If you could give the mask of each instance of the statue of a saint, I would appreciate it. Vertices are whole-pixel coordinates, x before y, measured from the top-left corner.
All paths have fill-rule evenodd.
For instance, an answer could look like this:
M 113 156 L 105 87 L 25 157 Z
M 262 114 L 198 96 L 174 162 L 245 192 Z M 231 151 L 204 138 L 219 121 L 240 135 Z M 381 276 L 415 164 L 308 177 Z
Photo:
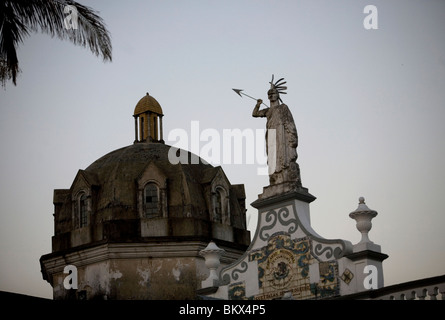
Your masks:
M 258 99 L 255 107 L 252 113 L 253 117 L 267 117 L 266 130 L 266 148 L 268 163 L 270 185 L 276 185 L 285 183 L 293 189 L 301 187 L 301 182 L 299 166 L 296 162 L 297 158 L 297 151 L 298 139 L 296 127 L 291 113 L 287 105 L 282 103 L 280 94 L 285 94 L 284 90 L 288 88 L 284 86 L 283 77 L 274 83 L 272 75 L 271 87 L 268 91 L 268 98 L 270 101 L 270 107 L 260 110 L 262 100 Z

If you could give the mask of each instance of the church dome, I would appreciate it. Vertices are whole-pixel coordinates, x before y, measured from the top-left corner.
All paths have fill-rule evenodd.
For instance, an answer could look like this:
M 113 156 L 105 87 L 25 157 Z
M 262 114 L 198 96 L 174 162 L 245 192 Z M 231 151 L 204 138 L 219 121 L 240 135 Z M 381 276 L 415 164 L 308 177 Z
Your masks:
M 148 94 L 150 93 L 146 93 L 144 97 L 140 99 L 135 108 L 134 113 L 135 116 L 146 112 L 153 112 L 159 114 L 163 114 L 162 108 L 161 107 L 157 100 L 153 97 Z
M 54 211 L 54 235 L 52 239 L 52 252 L 41 257 L 42 275 L 53 287 L 54 299 L 69 299 L 75 294 L 83 299 L 109 298 L 114 299 L 191 299 L 196 297 L 197 284 L 202 280 L 202 267 L 205 263 L 199 253 L 210 241 L 214 241 L 227 252 L 222 262 L 229 264 L 242 255 L 250 243 L 250 234 L 246 226 L 245 190 L 242 184 L 231 184 L 220 166 L 214 167 L 192 153 L 165 144 L 162 138 L 162 110 L 158 102 L 148 94 L 137 103 L 134 113 L 135 129 L 135 140 L 133 144 L 110 152 L 77 172 L 69 189 L 55 189 L 53 197 Z M 78 290 L 64 290 L 64 268 L 68 262 L 79 269 Z
M 70 189 L 54 189 L 55 221 L 55 233 L 53 250 L 58 251 L 99 241 L 117 241 L 136 242 L 141 239 L 182 238 L 219 239 L 243 246 L 250 243 L 249 232 L 246 228 L 245 215 L 245 196 L 244 185 L 240 184 L 232 185 L 220 166 L 214 167 L 190 152 L 161 143 L 135 143 L 106 154 L 83 170 L 79 170 Z
M 148 181 L 154 181 L 160 189 L 166 189 L 168 198 L 168 211 L 170 217 L 194 216 L 200 218 L 205 218 L 206 206 L 200 179 L 207 172 L 214 171 L 214 167 L 208 164 L 204 164 L 200 158 L 200 164 L 172 164 L 168 157 L 170 146 L 156 143 L 138 143 L 113 151 L 98 159 L 84 170 L 89 174 L 95 176 L 101 187 L 97 199 L 97 211 L 112 207 L 128 208 L 128 212 L 121 209 L 119 215 L 112 219 L 137 218 L 137 213 L 135 209 L 137 205 L 135 199 L 139 189 Z M 189 159 L 191 154 L 187 152 Z

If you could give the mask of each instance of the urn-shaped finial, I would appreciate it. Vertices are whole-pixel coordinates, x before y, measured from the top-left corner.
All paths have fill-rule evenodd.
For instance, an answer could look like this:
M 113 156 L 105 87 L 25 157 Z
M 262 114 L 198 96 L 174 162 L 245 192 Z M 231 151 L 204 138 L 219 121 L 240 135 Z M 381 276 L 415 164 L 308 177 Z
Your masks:
M 215 281 L 218 282 L 219 278 L 216 271 L 220 265 L 220 259 L 221 255 L 226 251 L 220 248 L 212 241 L 206 246 L 206 248 L 200 251 L 199 254 L 204 257 L 206 266 L 210 271 L 209 277 L 205 280 L 201 282 L 203 287 L 208 286 L 214 286 Z
M 374 243 L 369 239 L 368 234 L 372 227 L 371 221 L 377 214 L 376 210 L 371 210 L 365 203 L 364 197 L 359 197 L 359 204 L 357 209 L 349 214 L 352 219 L 356 220 L 356 225 L 357 229 L 361 232 L 361 241 L 358 243 Z

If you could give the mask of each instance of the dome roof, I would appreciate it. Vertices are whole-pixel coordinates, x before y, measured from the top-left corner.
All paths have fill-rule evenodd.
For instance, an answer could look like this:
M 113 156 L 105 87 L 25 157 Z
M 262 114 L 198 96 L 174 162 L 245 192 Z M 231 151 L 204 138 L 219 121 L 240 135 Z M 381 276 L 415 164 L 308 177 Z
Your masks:
M 70 188 L 54 190 L 55 220 L 55 231 L 53 251 L 58 251 L 98 241 L 114 241 L 137 242 L 142 239 L 165 237 L 169 239 L 181 237 L 205 238 L 209 237 L 247 246 L 251 239 L 245 223 L 245 198 L 244 185 L 232 185 L 219 165 L 215 167 L 200 160 L 195 165 L 195 154 L 160 143 L 135 143 L 106 154 L 91 164 L 84 170 L 79 170 Z M 215 202 L 216 190 L 221 197 L 221 211 L 216 212 Z M 173 164 L 169 158 L 169 154 L 180 158 L 183 163 L 186 158 L 188 163 Z M 87 196 L 87 207 L 76 206 L 83 194 Z M 81 208 L 86 211 L 86 225 L 81 225 Z M 154 202 L 157 207 L 151 207 Z
M 158 102 L 148 94 L 138 102 L 135 109 L 136 131 L 151 132 L 152 136 L 141 141 L 136 138 L 134 144 L 110 152 L 95 161 L 85 169 L 78 171 L 69 189 L 54 189 L 53 203 L 55 207 L 54 224 L 53 253 L 84 245 L 92 245 L 101 241 L 114 242 L 143 242 L 161 238 L 166 241 L 184 239 L 200 241 L 214 238 L 231 243 L 235 246 L 250 244 L 250 236 L 245 224 L 245 197 L 244 184 L 232 185 L 220 166 L 214 167 L 190 152 L 167 145 L 162 141 L 162 130 L 159 141 L 156 134 L 157 122 L 162 129 L 162 110 Z M 151 115 L 143 114 L 152 111 Z
M 157 100 L 151 96 L 147 93 L 144 97 L 140 99 L 136 106 L 134 111 L 134 115 L 136 115 L 147 112 L 147 111 L 154 112 L 159 114 L 163 114 L 162 108 L 161 107 Z
M 218 169 L 211 165 L 202 163 L 201 158 L 199 164 L 172 164 L 168 158 L 168 154 L 171 146 L 163 144 L 151 143 L 135 143 L 135 144 L 113 151 L 98 159 L 85 169 L 86 173 L 95 176 L 101 187 L 97 205 L 98 209 L 118 206 L 121 207 L 133 207 L 135 203 L 135 196 L 137 193 L 137 182 L 148 168 L 149 165 L 156 167 L 168 181 L 169 187 L 169 206 L 172 211 L 178 210 L 177 215 L 182 215 L 184 205 L 189 205 L 194 207 L 196 212 L 205 211 L 206 207 L 202 189 L 202 177 L 210 175 Z M 191 153 L 187 152 L 189 160 Z

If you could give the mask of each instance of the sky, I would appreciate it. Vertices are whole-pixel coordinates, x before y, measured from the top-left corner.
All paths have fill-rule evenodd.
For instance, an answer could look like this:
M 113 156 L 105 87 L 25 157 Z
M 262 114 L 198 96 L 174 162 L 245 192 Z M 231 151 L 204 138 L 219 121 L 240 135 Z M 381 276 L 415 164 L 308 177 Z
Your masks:
M 53 232 L 53 189 L 69 189 L 77 172 L 111 151 L 132 144 L 134 140 L 134 121 L 132 115 L 136 104 L 148 91 L 161 105 L 164 112 L 164 136 L 168 145 L 176 143 L 171 133 L 179 129 L 191 132 L 192 126 L 198 124 L 200 132 L 209 129 L 222 134 L 224 130 L 265 130 L 265 119 L 251 117 L 255 101 L 235 94 L 231 88 L 244 89 L 245 93 L 266 101 L 271 76 L 286 78 L 288 90 L 282 98 L 293 114 L 299 137 L 298 157 L 303 185 L 317 198 L 310 206 L 312 228 L 326 239 L 343 239 L 356 243 L 360 241 L 360 235 L 348 213 L 357 209 L 359 196 L 365 197 L 367 205 L 378 213 L 369 236 L 389 257 L 383 264 L 385 286 L 445 274 L 444 232 L 445 214 L 442 201 L 445 193 L 445 124 L 445 2 L 431 0 L 379 1 L 375 0 L 301 1 L 240 0 L 214 1 L 112 1 L 80 0 L 82 4 L 94 8 L 104 20 L 112 37 L 113 61 L 105 63 L 86 49 L 44 34 L 31 34 L 18 49 L 21 73 L 15 86 L 10 83 L 0 93 L 0 290 L 52 298 L 52 288 L 40 275 L 39 257 L 50 252 Z M 232 184 L 245 184 L 248 226 L 254 234 L 257 210 L 250 206 L 268 183 L 268 176 L 258 174 L 258 164 L 225 162 L 221 165 Z M 377 10 L 377 29 L 366 29 L 364 23 L 370 12 L 364 13 L 366 5 L 374 5 Z M 198 140 L 198 152 L 207 143 Z

